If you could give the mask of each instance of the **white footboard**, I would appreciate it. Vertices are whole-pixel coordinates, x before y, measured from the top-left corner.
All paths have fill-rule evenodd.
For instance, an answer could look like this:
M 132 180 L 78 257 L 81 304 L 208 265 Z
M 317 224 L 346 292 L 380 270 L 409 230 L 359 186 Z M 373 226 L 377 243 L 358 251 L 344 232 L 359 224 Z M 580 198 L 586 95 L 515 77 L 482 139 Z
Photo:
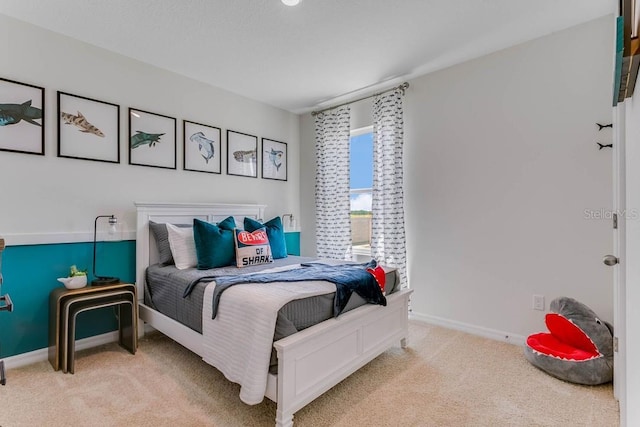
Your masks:
M 345 313 L 335 319 L 325 321 L 274 343 L 278 358 L 277 390 L 267 389 L 266 397 L 277 402 L 276 427 L 292 426 L 294 413 L 341 381 L 395 344 L 405 347 L 408 331 L 408 301 L 412 290 L 406 289 L 386 297 L 388 305 L 384 307 L 373 305 Z

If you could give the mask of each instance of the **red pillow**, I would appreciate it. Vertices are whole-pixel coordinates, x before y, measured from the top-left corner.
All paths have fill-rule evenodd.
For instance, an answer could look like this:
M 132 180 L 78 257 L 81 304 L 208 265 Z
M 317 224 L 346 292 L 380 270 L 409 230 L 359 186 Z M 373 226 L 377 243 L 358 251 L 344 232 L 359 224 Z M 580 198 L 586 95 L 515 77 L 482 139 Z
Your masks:
M 382 292 L 384 292 L 385 288 L 386 278 L 386 274 L 383 268 L 379 265 L 378 265 L 374 268 L 367 268 L 367 271 L 372 274 L 374 278 L 378 284 Z

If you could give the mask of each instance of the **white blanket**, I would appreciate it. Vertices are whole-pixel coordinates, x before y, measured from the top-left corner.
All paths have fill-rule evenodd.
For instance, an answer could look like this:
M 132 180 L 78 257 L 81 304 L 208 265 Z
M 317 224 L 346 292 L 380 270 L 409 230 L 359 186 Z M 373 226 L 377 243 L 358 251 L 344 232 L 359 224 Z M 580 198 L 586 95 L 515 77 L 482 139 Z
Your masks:
M 281 307 L 292 300 L 335 292 L 336 288 L 333 283 L 322 281 L 288 282 L 240 284 L 227 289 L 221 296 L 216 318 L 212 319 L 212 301 L 215 281 L 208 284 L 204 293 L 203 324 L 204 349 L 203 360 L 220 370 L 228 380 L 241 385 L 240 399 L 247 404 L 258 404 L 263 400 L 266 389 L 269 365 L 277 314 Z M 267 271 L 275 271 L 298 267 L 297 265 Z

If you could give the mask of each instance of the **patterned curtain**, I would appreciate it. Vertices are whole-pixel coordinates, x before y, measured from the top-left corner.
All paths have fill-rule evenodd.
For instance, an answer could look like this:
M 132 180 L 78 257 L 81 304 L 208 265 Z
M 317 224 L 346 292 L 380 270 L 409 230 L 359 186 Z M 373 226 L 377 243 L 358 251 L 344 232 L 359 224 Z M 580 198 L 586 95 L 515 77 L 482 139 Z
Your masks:
M 321 258 L 338 259 L 351 259 L 352 253 L 350 207 L 350 170 L 349 166 L 350 146 L 350 106 L 340 108 L 317 114 L 315 118 L 316 132 L 316 182 L 315 190 L 317 255 Z
M 402 287 L 407 287 L 403 184 L 403 113 L 402 100 L 403 90 L 398 90 L 379 95 L 374 98 L 373 114 L 374 126 L 374 152 L 373 167 L 374 173 L 372 195 L 372 256 L 382 264 L 397 268 L 399 274 Z

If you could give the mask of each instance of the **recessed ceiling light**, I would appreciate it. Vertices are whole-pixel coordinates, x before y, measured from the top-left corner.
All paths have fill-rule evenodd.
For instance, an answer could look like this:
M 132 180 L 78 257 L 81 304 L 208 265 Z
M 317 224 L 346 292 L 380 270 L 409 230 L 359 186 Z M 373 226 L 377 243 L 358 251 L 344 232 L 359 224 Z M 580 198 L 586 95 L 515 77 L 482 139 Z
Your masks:
M 288 6 L 294 6 L 300 3 L 300 0 L 281 0 L 283 4 L 287 5 Z

